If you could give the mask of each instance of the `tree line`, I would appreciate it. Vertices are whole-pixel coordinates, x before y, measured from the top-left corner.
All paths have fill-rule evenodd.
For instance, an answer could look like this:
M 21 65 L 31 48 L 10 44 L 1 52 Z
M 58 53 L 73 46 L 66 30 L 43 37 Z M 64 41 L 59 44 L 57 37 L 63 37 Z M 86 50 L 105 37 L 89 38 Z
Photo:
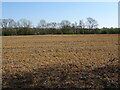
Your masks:
M 79 23 L 75 22 L 76 23 L 71 23 L 70 21 L 66 20 L 62 20 L 62 21 L 58 23 L 54 22 L 49 22 L 49 23 L 44 20 L 40 20 L 37 26 L 33 26 L 31 21 L 26 19 L 21 19 L 17 21 L 16 21 L 12 19 L 0 19 L 0 27 L 2 31 L 2 35 L 4 36 L 13 35 L 36 35 L 53 34 L 120 34 L 120 29 L 116 28 L 108 28 L 104 27 L 101 29 L 98 28 L 98 22 L 94 19 L 90 17 L 88 17 L 85 23 L 83 20 L 79 20 Z

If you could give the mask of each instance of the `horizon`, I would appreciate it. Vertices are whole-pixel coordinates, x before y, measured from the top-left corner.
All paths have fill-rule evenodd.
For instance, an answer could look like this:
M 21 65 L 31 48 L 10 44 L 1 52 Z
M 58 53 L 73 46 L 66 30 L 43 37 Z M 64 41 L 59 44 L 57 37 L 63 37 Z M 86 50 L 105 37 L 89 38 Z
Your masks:
M 3 2 L 2 5 L 2 18 L 11 18 L 17 21 L 22 18 L 24 18 L 30 20 L 34 26 L 38 26 L 37 25 L 41 19 L 47 20 L 45 21 L 48 22 L 57 22 L 57 23 L 62 21 L 63 20 L 67 20 L 71 22 L 72 23 L 76 22 L 79 23 L 79 20 L 84 20 L 82 21 L 86 22 L 86 18 L 91 17 L 97 21 L 99 25 L 98 28 L 106 27 L 109 28 L 114 27 L 112 28 L 117 28 L 118 26 L 118 3 L 116 2 Z

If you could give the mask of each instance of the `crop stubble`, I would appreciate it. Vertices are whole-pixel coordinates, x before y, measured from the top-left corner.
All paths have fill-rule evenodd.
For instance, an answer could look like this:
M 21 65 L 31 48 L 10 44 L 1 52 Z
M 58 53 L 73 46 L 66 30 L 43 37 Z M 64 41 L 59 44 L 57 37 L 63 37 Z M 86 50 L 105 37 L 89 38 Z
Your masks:
M 117 71 L 118 67 L 118 59 L 119 61 L 118 54 L 118 36 L 117 34 L 105 35 L 94 35 L 91 34 L 87 35 L 40 35 L 34 36 L 36 35 L 26 36 L 4 36 L 3 39 L 2 66 L 3 70 L 2 75 L 3 73 L 3 87 L 29 87 L 50 88 L 54 87 L 63 88 L 69 88 L 73 87 L 78 88 L 95 88 L 114 87 L 118 87 L 117 82 L 118 84 L 118 75 Z

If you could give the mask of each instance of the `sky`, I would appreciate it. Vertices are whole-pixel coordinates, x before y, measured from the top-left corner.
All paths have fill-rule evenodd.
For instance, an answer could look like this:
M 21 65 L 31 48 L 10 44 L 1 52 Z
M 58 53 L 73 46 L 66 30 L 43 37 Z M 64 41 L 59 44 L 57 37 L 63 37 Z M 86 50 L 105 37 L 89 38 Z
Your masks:
M 47 23 L 48 22 L 61 22 L 63 20 L 68 20 L 73 23 L 75 22 L 79 23 L 79 20 L 83 20 L 85 22 L 88 20 L 85 18 L 91 17 L 98 21 L 99 27 L 99 28 L 104 27 L 118 27 L 118 2 L 2 2 L 2 18 L 11 18 L 15 20 L 16 21 L 21 19 L 22 18 L 28 19 L 31 20 L 34 26 L 38 26 L 37 25 L 41 19 L 45 19 Z

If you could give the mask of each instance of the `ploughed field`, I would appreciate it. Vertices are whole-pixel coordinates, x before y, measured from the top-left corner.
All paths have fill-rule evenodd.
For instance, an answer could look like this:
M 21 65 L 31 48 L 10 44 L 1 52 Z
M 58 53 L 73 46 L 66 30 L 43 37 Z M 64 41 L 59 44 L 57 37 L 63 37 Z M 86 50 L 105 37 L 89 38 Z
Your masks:
M 16 36 L 3 36 L 3 41 L 2 46 L 3 44 L 2 59 L 2 69 L 3 67 L 2 75 L 3 83 L 3 88 L 117 88 L 118 86 L 118 71 L 119 69 L 118 64 L 119 60 L 118 55 L 118 34 L 89 34 L 87 35 L 44 35 Z

